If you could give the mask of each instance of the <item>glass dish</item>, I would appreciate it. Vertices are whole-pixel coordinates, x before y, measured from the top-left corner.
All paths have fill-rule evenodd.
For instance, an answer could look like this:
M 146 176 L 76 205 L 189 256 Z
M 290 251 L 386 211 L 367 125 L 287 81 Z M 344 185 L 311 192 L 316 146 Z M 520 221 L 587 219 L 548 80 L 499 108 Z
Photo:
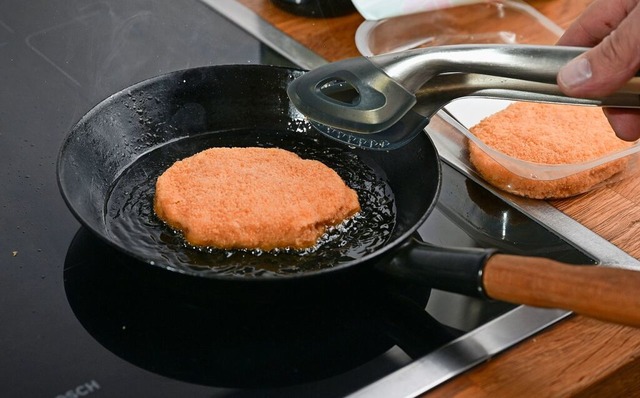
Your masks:
M 481 2 L 394 17 L 377 21 L 364 21 L 356 31 L 355 42 L 358 50 L 362 55 L 367 56 L 433 46 L 457 44 L 554 44 L 562 33 L 562 29 L 532 7 L 522 1 L 512 0 L 504 0 L 498 1 L 488 0 Z
M 462 98 L 453 102 L 446 107 L 446 111 L 441 111 L 431 121 L 426 130 L 435 143 L 442 155 L 446 152 L 445 158 L 449 156 L 461 162 L 471 170 L 480 175 L 469 159 L 469 143 L 472 142 L 494 161 L 514 175 L 513 180 L 513 186 L 500 186 L 503 190 L 521 196 L 531 196 L 522 194 L 520 186 L 531 183 L 538 184 L 543 187 L 564 184 L 567 180 L 598 173 L 599 169 L 612 162 L 616 162 L 624 158 L 625 165 L 623 169 L 612 176 L 596 183 L 567 196 L 574 196 L 611 183 L 619 181 L 638 172 L 638 166 L 640 162 L 640 142 L 636 142 L 628 148 L 611 152 L 601 157 L 585 162 L 561 164 L 547 164 L 521 160 L 505 154 L 488 146 L 470 132 L 470 129 L 482 119 L 505 108 L 512 101 L 480 98 Z M 557 196 L 550 187 L 548 192 L 543 192 L 544 199 L 560 198 L 565 196 Z

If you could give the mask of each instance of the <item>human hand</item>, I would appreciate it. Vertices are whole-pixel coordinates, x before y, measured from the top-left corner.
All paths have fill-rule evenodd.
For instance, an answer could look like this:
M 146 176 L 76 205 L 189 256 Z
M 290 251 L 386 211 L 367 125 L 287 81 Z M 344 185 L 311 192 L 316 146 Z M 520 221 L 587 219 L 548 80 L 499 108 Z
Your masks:
M 565 94 L 578 97 L 590 97 L 605 96 L 611 94 L 620 88 L 640 70 L 640 0 L 595 0 L 575 22 L 570 26 L 559 40 L 557 45 L 594 47 L 573 60 L 560 70 L 558 77 L 558 85 Z M 619 108 L 605 108 L 604 112 L 617 135 L 622 139 L 632 141 L 640 138 L 640 110 Z

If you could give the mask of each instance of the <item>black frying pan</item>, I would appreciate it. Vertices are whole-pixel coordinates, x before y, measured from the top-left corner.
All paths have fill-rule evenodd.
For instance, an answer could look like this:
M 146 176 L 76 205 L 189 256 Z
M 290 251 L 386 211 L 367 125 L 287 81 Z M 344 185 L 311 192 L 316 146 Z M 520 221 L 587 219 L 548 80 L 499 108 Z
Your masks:
M 640 325 L 640 294 L 640 275 L 634 272 L 598 267 L 578 267 L 559 264 L 550 260 L 493 254 L 491 250 L 453 250 L 434 248 L 417 242 L 410 237 L 429 214 L 435 204 L 440 185 L 440 167 L 436 150 L 427 135 L 422 134 L 408 145 L 393 151 L 368 151 L 341 146 L 314 130 L 291 104 L 285 89 L 303 71 L 263 66 L 214 66 L 175 72 L 145 81 L 115 94 L 99 104 L 78 122 L 62 145 L 58 162 L 58 179 L 63 198 L 81 223 L 105 241 L 151 267 L 181 274 L 199 280 L 261 285 L 277 283 L 300 283 L 311 280 L 333 278 L 356 269 L 379 268 L 394 275 L 424 281 L 428 286 L 519 303 L 565 308 L 612 321 Z M 185 246 L 179 236 L 159 221 L 152 210 L 155 179 L 175 161 L 212 146 L 274 146 L 290 150 L 306 158 L 315 158 L 334 168 L 359 195 L 363 211 L 345 233 L 338 232 L 314 253 L 257 253 L 198 250 Z

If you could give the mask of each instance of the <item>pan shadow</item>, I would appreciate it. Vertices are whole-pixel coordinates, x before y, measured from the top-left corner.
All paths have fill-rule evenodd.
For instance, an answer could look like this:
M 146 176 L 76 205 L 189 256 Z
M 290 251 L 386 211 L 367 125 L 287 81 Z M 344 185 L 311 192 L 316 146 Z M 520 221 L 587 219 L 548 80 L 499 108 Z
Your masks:
M 368 268 L 307 283 L 298 281 L 257 283 L 245 282 L 236 284 L 185 275 L 159 269 L 130 258 L 98 239 L 87 230 L 81 227 L 70 245 L 64 266 L 64 284 L 69 303 L 78 320 L 97 342 L 121 358 L 136 366 L 167 377 L 191 383 L 220 387 L 247 388 L 276 388 L 321 380 L 349 371 L 383 355 L 396 345 L 412 358 L 421 356 L 462 334 L 439 323 L 424 311 L 429 295 L 427 290 L 385 277 Z M 371 382 L 385 375 L 382 368 L 368 373 Z

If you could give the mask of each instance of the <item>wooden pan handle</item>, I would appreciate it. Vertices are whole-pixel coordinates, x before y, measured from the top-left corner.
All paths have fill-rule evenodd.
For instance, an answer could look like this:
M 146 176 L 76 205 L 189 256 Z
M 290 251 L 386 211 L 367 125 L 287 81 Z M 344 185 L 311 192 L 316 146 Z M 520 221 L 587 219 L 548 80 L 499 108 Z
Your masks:
M 564 264 L 550 259 L 499 254 L 494 254 L 486 263 L 483 272 L 483 285 L 486 294 L 493 299 L 540 307 L 558 308 L 570 310 L 576 313 L 606 321 L 640 327 L 640 272 L 599 266 L 579 266 Z

